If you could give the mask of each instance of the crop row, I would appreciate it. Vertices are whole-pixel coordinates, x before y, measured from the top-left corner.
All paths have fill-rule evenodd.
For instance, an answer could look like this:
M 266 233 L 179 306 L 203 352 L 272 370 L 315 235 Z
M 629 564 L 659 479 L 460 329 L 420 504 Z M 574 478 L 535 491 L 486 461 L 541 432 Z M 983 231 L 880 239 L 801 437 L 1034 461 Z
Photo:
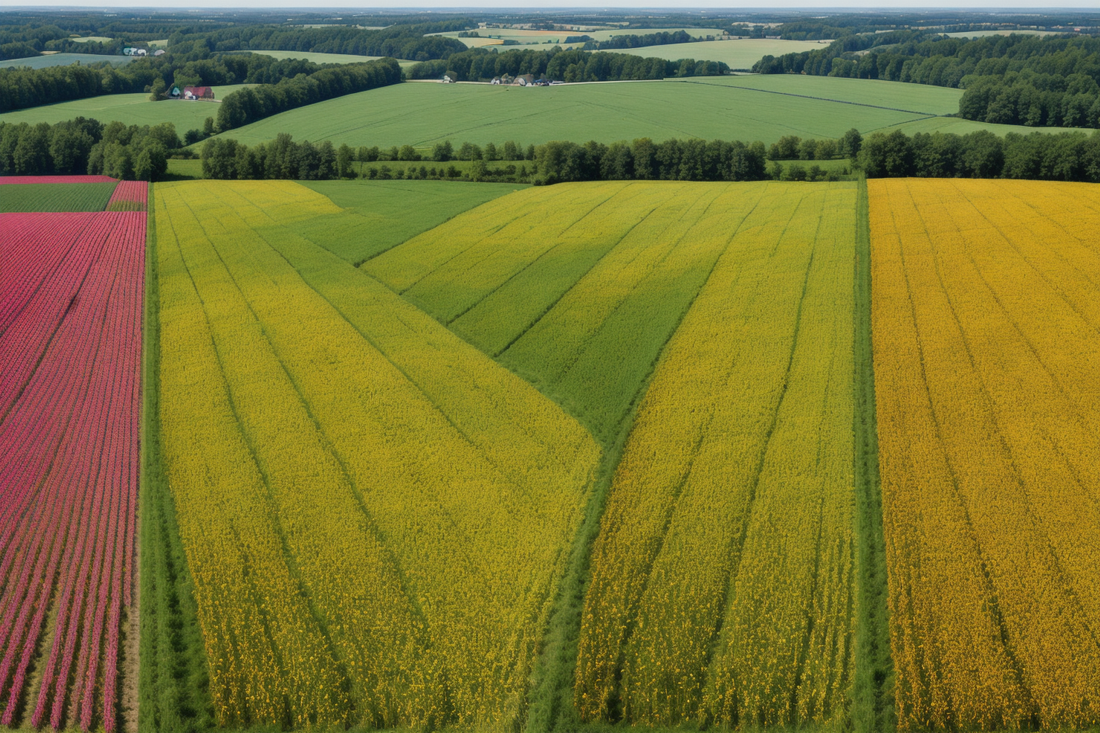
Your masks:
M 583 720 L 622 718 L 632 723 L 659 725 L 709 721 L 723 725 L 837 723 L 846 719 L 852 683 L 854 616 L 852 485 L 854 188 L 846 186 L 812 188 L 775 185 L 755 190 L 725 234 L 728 241 L 711 274 L 667 346 L 639 409 L 614 479 L 591 561 L 592 572 L 581 622 L 574 702 Z
M 869 183 L 873 255 L 873 324 L 880 455 L 899 724 L 902 730 L 1089 727 L 1100 724 L 1100 448 L 1100 352 L 1096 347 L 1100 324 L 1100 196 L 1093 185 L 1023 182 L 898 180 Z
M 108 732 L 116 729 L 120 629 L 123 611 L 130 608 L 136 518 L 139 382 L 145 219 L 141 214 L 0 214 L 5 276 L 0 289 L 0 484 L 8 488 L 0 498 L 0 698 L 2 725 L 14 725 L 22 710 L 32 725 L 73 726 L 89 730 L 98 720 Z M 37 695 L 29 686 L 28 670 L 35 664 Z M 66 718 L 70 701 L 73 719 Z
M 573 535 L 598 450 L 581 428 L 545 399 L 362 273 L 290 231 L 289 223 L 334 212 L 330 201 L 293 183 L 209 183 L 158 186 L 156 208 L 162 328 L 161 417 L 166 466 L 192 575 L 211 674 L 211 693 L 220 723 L 363 723 L 380 726 L 452 723 L 476 727 L 502 725 L 518 716 L 565 547 Z

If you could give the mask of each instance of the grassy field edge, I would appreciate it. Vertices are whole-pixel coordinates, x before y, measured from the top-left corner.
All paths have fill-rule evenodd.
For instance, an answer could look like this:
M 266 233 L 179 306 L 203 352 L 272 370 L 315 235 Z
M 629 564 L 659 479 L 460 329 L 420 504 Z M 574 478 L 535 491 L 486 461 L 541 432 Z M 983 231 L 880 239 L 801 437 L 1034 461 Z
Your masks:
M 591 551 L 597 537 L 615 471 L 621 458 L 630 430 L 625 429 L 611 446 L 605 450 L 594 483 L 593 490 L 575 539 L 570 549 L 568 562 L 549 616 L 543 639 L 543 648 L 532 674 L 533 683 L 528 699 L 527 716 L 524 727 L 525 733 L 549 733 L 553 731 L 572 731 L 582 725 L 577 717 L 572 703 L 574 672 L 576 668 L 581 619 L 588 582 Z M 640 395 L 624 422 L 630 426 L 640 400 Z M 638 394 L 643 396 L 649 382 L 648 377 Z
M 860 733 L 877 733 L 896 730 L 896 715 L 894 703 L 894 669 L 890 645 L 887 576 L 879 467 L 871 315 L 871 260 L 867 180 L 861 176 L 857 190 L 856 215 L 854 299 L 854 360 L 856 372 L 854 382 L 854 464 L 856 511 L 855 515 L 857 591 L 856 664 L 851 715 L 854 730 Z
M 138 731 L 154 730 L 166 733 L 204 731 L 214 727 L 213 707 L 208 692 L 209 673 L 193 593 L 193 587 L 175 517 L 175 508 L 162 463 L 159 415 L 159 290 L 156 270 L 155 185 L 150 186 L 148 210 L 143 341 L 141 474 L 139 507 L 140 517 L 140 647 Z

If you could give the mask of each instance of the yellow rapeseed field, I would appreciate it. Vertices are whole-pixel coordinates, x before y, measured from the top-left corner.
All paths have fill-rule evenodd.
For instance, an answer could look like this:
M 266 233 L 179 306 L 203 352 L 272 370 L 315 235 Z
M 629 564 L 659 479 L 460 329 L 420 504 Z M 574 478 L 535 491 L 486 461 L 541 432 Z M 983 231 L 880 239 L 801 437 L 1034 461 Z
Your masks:
M 285 224 L 340 211 L 322 196 L 289 182 L 191 182 L 158 186 L 156 214 L 161 305 L 161 405 L 166 469 L 191 570 L 211 672 L 211 688 L 219 723 L 417 725 L 453 724 L 476 729 L 507 729 L 521 715 L 534 656 L 600 452 L 593 439 L 558 407 L 375 281 L 285 228 Z
M 873 272 L 873 328 L 879 440 L 899 725 L 902 730 L 1090 727 L 1100 724 L 1100 236 L 1100 186 L 1026 181 L 882 180 L 869 182 Z
M 841 725 L 846 720 L 852 683 L 855 617 L 853 456 L 855 187 L 851 184 L 771 184 L 738 184 L 746 205 L 731 208 L 725 251 L 664 352 L 638 413 L 615 477 L 591 560 L 592 574 L 583 614 L 573 701 L 584 720 L 608 719 L 620 714 L 630 723 L 660 725 L 699 720 L 725 726 L 814 722 Z

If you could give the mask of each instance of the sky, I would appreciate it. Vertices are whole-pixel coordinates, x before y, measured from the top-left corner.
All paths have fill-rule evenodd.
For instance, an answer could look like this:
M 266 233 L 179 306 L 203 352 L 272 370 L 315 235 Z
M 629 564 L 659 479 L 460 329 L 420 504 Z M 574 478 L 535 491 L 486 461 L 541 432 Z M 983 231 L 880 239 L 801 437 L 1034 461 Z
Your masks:
M 468 0 L 435 0 L 429 4 L 422 0 L 390 0 L 374 3 L 361 0 L 323 0 L 319 2 L 299 0 L 187 0 L 183 3 L 151 3 L 147 0 L 119 0 L 106 6 L 102 0 L 66 0 L 63 5 L 56 0 L 20 0 L 16 3 L 5 3 L 4 9 L 12 10 L 18 7 L 34 7 L 147 8 L 154 7 L 158 9 L 199 7 L 204 8 L 307 8 L 314 11 L 323 8 L 341 8 L 371 10 L 388 9 L 510 9 L 524 8 L 571 9 L 585 8 L 596 9 L 636 8 L 685 10 L 692 9 L 820 9 L 824 8 L 893 9 L 935 8 L 957 10 L 974 8 L 983 10 L 1036 8 L 1035 0 L 968 0 L 965 7 L 949 5 L 942 0 L 901 0 L 844 0 L 843 6 L 829 0 L 772 0 L 762 6 L 760 0 L 739 3 L 728 0 L 694 0 L 686 7 L 670 3 L 666 0 L 624 0 L 617 2 L 597 2 L 574 0 L 568 5 L 521 2 L 514 0 L 479 0 L 478 5 L 471 5 Z M 1058 0 L 1052 7 L 1040 6 L 1044 13 L 1060 8 L 1096 9 L 1098 0 Z

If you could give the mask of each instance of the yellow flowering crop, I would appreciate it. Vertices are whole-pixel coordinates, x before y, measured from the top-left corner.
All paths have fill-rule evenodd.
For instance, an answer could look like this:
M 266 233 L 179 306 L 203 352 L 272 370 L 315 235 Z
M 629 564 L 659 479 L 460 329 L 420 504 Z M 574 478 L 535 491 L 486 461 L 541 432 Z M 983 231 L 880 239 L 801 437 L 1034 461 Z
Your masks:
M 869 183 L 873 273 L 873 325 L 879 442 L 889 582 L 892 647 L 897 673 L 898 720 L 901 730 L 1019 728 L 1037 722 L 1043 729 L 1100 725 L 1100 306 L 1100 190 L 1096 185 L 1023 181 L 880 180 Z
M 854 623 L 853 530 L 853 307 L 855 188 L 850 184 L 740 184 L 741 201 L 722 207 L 730 212 L 723 254 L 663 354 L 640 408 L 615 476 L 591 562 L 592 575 L 583 613 L 574 701 L 584 720 L 607 718 L 616 708 L 631 723 L 663 725 L 698 719 L 724 725 L 844 721 L 851 689 Z
M 163 314 L 161 381 L 167 470 L 192 571 L 212 673 L 211 688 L 221 722 L 363 723 L 376 726 L 453 724 L 481 729 L 508 727 L 521 712 L 530 672 L 569 543 L 575 534 L 600 450 L 590 436 L 558 407 L 377 282 L 283 226 L 316 215 L 340 212 L 325 197 L 287 182 L 197 182 L 158 186 L 157 228 Z

